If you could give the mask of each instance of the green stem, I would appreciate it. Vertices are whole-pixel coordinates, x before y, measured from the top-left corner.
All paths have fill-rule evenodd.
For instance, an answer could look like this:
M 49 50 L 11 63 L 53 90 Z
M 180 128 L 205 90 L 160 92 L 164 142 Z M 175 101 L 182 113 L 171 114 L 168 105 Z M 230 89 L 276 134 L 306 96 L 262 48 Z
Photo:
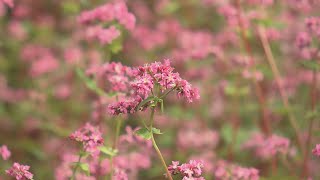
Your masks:
M 156 151 L 158 156 L 160 159 L 164 169 L 165 169 L 167 176 L 170 180 L 174 180 L 173 179 L 169 171 L 168 170 L 168 169 L 162 154 L 156 143 L 156 142 L 154 138 L 152 130 L 153 126 L 154 118 L 155 108 L 153 107 L 151 108 L 152 112 L 151 110 L 150 121 L 151 123 L 150 124 L 151 138 L 153 146 Z
M 122 119 L 116 118 L 116 131 L 113 147 L 113 149 L 116 149 L 118 145 L 118 141 L 120 133 L 121 125 L 122 121 L 120 120 Z M 112 179 L 113 175 L 113 157 L 110 157 L 110 179 Z
M 118 118 L 116 120 L 116 131 L 114 143 L 114 147 L 112 148 L 116 149 L 118 145 L 118 141 L 120 133 L 120 131 L 122 120 Z
M 309 175 L 309 156 L 311 148 L 311 144 L 312 140 L 313 130 L 314 122 L 315 118 L 313 116 L 310 120 L 308 128 L 308 132 L 306 142 L 306 149 L 304 153 L 303 163 L 302 167 L 303 165 L 302 177 L 308 177 Z M 317 96 L 316 91 L 317 93 L 317 73 L 318 72 L 314 71 L 313 72 L 312 80 L 310 97 L 311 101 L 311 106 L 312 112 L 313 114 L 316 110 L 316 106 Z
M 78 160 L 76 163 L 76 165 L 73 170 L 72 173 L 72 175 L 70 179 L 72 180 L 76 180 L 75 179 L 76 172 L 79 166 L 80 161 L 81 163 L 82 156 L 82 152 L 80 152 Z

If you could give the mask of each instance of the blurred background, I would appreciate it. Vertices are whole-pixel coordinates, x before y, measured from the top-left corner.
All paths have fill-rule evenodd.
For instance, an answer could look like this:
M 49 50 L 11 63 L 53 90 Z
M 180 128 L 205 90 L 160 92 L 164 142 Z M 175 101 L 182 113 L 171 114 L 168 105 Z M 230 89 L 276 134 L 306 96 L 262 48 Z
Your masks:
M 319 159 L 310 153 L 319 140 L 318 132 L 319 128 L 317 109 L 319 59 L 319 37 L 320 33 L 319 2 L 311 0 L 161 0 L 154 1 L 146 0 L 90 0 L 0 0 L 0 145 L 7 145 L 12 154 L 8 161 L 0 159 L 0 179 L 9 179 L 4 171 L 14 162 L 30 165 L 35 179 L 69 179 L 76 154 L 79 150 L 79 146 L 67 137 L 88 121 L 99 127 L 104 135 L 105 144 L 111 147 L 114 139 L 116 118 L 120 118 L 122 122 L 120 139 L 132 138 L 132 130 L 141 125 L 141 119 L 145 119 L 150 115 L 146 112 L 116 117 L 107 114 L 107 105 L 114 100 L 114 96 L 101 96 L 101 90 L 107 92 L 106 80 L 86 75 L 88 69 L 110 62 L 119 62 L 128 66 L 141 66 L 146 63 L 169 59 L 176 72 L 200 89 L 201 100 L 191 103 L 187 103 L 171 94 L 165 101 L 164 113 L 157 112 L 155 124 L 164 134 L 156 138 L 168 164 L 172 161 L 186 162 L 191 159 L 204 160 L 204 178 L 209 179 L 251 179 L 232 174 L 233 170 L 239 168 L 254 168 L 259 171 L 260 179 L 305 179 L 309 178 L 319 179 Z M 114 157 L 119 165 L 128 175 L 129 179 L 164 179 L 163 170 L 158 159 L 148 143 L 136 140 L 119 145 L 119 153 Z M 105 172 L 99 171 L 105 175 L 109 173 L 108 159 L 99 163 L 89 159 L 91 175 L 78 177 L 78 179 L 100 179 L 97 175 L 97 167 L 103 168 Z M 123 17 L 113 18 L 118 11 L 122 12 Z

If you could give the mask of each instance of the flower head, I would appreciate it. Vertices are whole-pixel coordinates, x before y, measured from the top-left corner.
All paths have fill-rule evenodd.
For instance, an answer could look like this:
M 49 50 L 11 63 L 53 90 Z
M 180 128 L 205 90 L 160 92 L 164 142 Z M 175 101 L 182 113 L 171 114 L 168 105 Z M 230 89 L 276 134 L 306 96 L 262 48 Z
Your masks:
M 189 163 L 185 163 L 181 165 L 180 166 L 178 161 L 172 161 L 172 165 L 169 166 L 168 169 L 169 172 L 174 175 L 179 174 L 180 174 L 183 176 L 183 180 L 197 180 L 204 179 L 202 176 L 201 178 L 203 166 L 203 162 L 201 161 L 194 160 L 190 160 Z
M 174 68 L 170 64 L 170 60 L 167 59 L 162 62 L 156 62 L 142 66 L 137 67 L 132 69 L 132 74 L 130 74 L 128 81 L 130 80 L 128 91 L 127 96 L 118 102 L 112 103 L 108 106 L 108 110 L 109 114 L 113 115 L 133 113 L 136 111 L 139 104 L 141 102 L 151 95 L 154 96 L 156 95 L 160 97 L 164 96 L 171 92 L 175 91 L 179 97 L 185 98 L 188 102 L 192 102 L 196 99 L 199 99 L 200 97 L 198 89 L 192 87 L 190 83 L 180 77 L 179 73 L 173 72 Z M 160 95 L 153 93 L 159 91 Z M 145 109 L 142 106 L 139 110 Z M 106 78 L 110 78 L 111 74 Z
M 33 179 L 33 174 L 29 172 L 30 166 L 22 165 L 21 165 L 18 163 L 14 163 L 12 167 L 10 169 L 6 170 L 6 173 L 11 176 L 16 178 L 16 180 L 26 180 L 30 179 L 29 180 Z
M 96 156 L 98 155 L 100 151 L 100 150 L 97 148 L 103 144 L 103 141 L 102 134 L 97 128 L 93 126 L 89 123 L 86 123 L 85 126 L 76 131 L 70 135 L 70 139 L 83 143 L 84 150 L 87 152 L 91 153 L 91 155 Z

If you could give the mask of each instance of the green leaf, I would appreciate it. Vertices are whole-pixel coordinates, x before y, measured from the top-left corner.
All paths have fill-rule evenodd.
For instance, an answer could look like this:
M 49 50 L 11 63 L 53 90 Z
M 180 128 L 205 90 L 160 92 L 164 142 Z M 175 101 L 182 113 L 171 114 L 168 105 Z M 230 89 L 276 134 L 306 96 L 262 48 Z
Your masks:
M 141 110 L 139 109 L 147 103 L 155 99 L 155 97 L 154 96 L 150 96 L 141 102 L 139 104 L 136 109 L 137 110 Z
M 100 148 L 99 146 L 100 151 L 105 154 L 110 156 L 111 157 L 115 156 L 116 154 L 117 156 L 118 150 L 114 149 L 113 149 L 110 147 L 101 146 Z
M 135 130 L 135 134 L 147 140 L 151 139 L 152 135 L 152 133 L 149 129 L 145 128 L 142 128 L 140 129 L 136 131 Z
M 85 151 L 80 151 L 79 154 L 79 156 L 83 157 L 81 158 L 86 158 L 87 157 L 91 154 L 90 153 Z
M 320 64 L 318 62 L 311 60 L 307 61 L 300 61 L 300 65 L 301 65 L 305 68 L 310 70 L 319 71 L 320 69 Z
M 79 163 L 78 165 L 82 171 L 84 171 L 88 177 L 90 175 L 90 171 L 89 166 L 87 163 Z
M 110 51 L 114 54 L 116 54 L 120 52 L 123 48 L 122 44 L 122 40 L 121 37 L 119 37 L 113 41 L 112 42 L 109 46 Z
M 107 95 L 103 90 L 98 87 L 95 81 L 87 77 L 83 71 L 79 68 L 77 68 L 76 71 L 77 75 L 83 80 L 88 88 L 96 93 L 101 96 L 105 96 Z
M 155 134 L 164 134 L 159 130 L 161 129 L 153 128 L 152 127 L 152 132 Z

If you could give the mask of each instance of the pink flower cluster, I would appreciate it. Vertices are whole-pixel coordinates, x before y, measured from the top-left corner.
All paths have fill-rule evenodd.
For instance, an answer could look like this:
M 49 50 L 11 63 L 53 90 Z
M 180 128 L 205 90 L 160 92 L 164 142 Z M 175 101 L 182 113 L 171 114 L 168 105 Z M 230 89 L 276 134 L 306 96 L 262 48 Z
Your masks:
M 286 138 L 276 135 L 272 135 L 269 137 L 265 137 L 264 135 L 260 134 L 254 134 L 246 143 L 245 141 L 244 148 L 246 148 L 253 149 L 257 156 L 265 158 L 269 158 L 279 153 L 286 154 L 288 151 L 290 143 L 290 141 Z
M 126 93 L 129 91 L 130 87 L 130 81 L 132 78 L 133 73 L 131 68 L 123 65 L 121 63 L 111 62 L 112 63 L 107 63 L 102 66 L 102 67 L 98 66 L 94 66 L 87 70 L 87 74 L 96 76 L 98 80 L 102 80 L 103 81 L 107 80 L 106 89 L 107 92 L 113 92 L 122 93 L 120 92 Z
M 243 67 L 242 74 L 242 76 L 246 79 L 254 79 L 258 81 L 264 80 L 263 79 L 264 77 L 262 72 L 259 71 L 254 68 L 252 68 L 255 64 L 253 59 L 246 56 L 237 55 L 233 57 L 231 59 L 234 64 L 238 66 Z
M 79 18 L 79 22 L 85 24 L 91 23 L 95 21 L 109 22 L 113 20 L 116 20 L 122 25 L 129 30 L 133 30 L 136 21 L 135 17 L 132 13 L 128 12 L 128 8 L 124 2 L 118 2 L 116 3 L 108 3 L 92 10 L 82 12 Z
M 2 145 L 0 148 L 0 155 L 2 156 L 3 160 L 5 160 L 9 159 L 10 155 L 11 157 L 11 152 L 9 150 L 6 145 Z
M 191 59 L 195 59 L 197 60 L 206 58 L 210 55 L 214 55 L 220 58 L 223 54 L 220 48 L 216 45 L 214 45 L 213 37 L 210 33 L 203 31 L 193 31 L 183 30 L 177 37 L 178 48 L 177 49 L 173 51 L 173 55 L 177 60 L 184 61 Z
M 99 147 L 99 146 L 103 145 L 104 139 L 103 141 L 102 134 L 98 129 L 98 128 L 93 126 L 89 123 L 86 123 L 85 126 L 76 131 L 70 135 L 70 139 L 80 142 L 82 142 L 84 147 L 84 151 L 91 153 L 92 156 L 98 156 L 100 152 Z
M 184 97 L 189 103 L 196 99 L 201 98 L 197 89 L 192 87 L 190 83 L 180 77 L 179 73 L 173 72 L 174 68 L 170 64 L 170 60 L 164 60 L 164 62 L 156 62 L 135 68 L 133 70 L 133 78 L 130 87 L 132 88 L 132 92 L 128 92 L 129 96 L 124 99 L 117 102 L 113 103 L 108 106 L 108 112 L 113 115 L 133 113 L 137 110 L 135 109 L 142 100 L 145 99 L 154 92 L 156 92 L 155 85 L 159 88 L 162 93 L 176 90 L 178 97 Z
M 206 148 L 211 149 L 216 147 L 219 141 L 219 136 L 217 132 L 212 130 L 204 129 L 197 129 L 193 127 L 191 128 L 184 128 L 178 132 L 177 138 L 178 138 L 178 146 L 184 149 L 201 149 L 201 150 Z M 194 138 L 197 137 L 199 138 Z
M 253 168 L 246 168 L 233 164 L 231 164 L 225 161 L 218 161 L 215 166 L 214 171 L 214 176 L 215 176 L 217 180 L 226 180 L 230 179 L 235 180 L 258 180 L 259 178 L 259 172 L 257 169 Z
M 312 153 L 316 156 L 320 157 L 320 144 L 315 145 L 317 146 L 312 150 Z
M 199 92 L 196 88 L 192 88 L 192 85 L 188 82 L 180 77 L 179 73 L 173 73 L 174 68 L 170 64 L 170 60 L 166 59 L 163 63 L 156 62 L 139 67 L 135 69 L 135 74 L 136 78 L 131 84 L 136 94 L 140 95 L 145 98 L 150 94 L 154 85 L 159 85 L 161 92 L 168 90 L 174 89 L 179 97 L 183 97 L 189 102 L 193 102 L 193 100 L 200 98 Z
M 116 169 L 114 175 L 113 174 L 112 180 L 128 180 L 128 175 L 122 170 Z
M 21 165 L 18 163 L 14 163 L 12 167 L 10 169 L 6 170 L 6 173 L 11 176 L 16 178 L 16 180 L 29 180 L 27 179 L 32 180 L 33 178 L 33 174 L 29 172 L 30 166 L 22 165 Z
M 306 31 L 303 31 L 299 32 L 296 38 L 296 45 L 300 51 L 300 54 L 303 58 L 308 60 L 314 58 L 318 55 L 319 52 L 317 47 L 313 47 L 313 39 L 318 39 L 320 36 L 320 18 L 318 17 L 310 17 L 305 20 L 305 23 Z
M 31 44 L 24 47 L 21 52 L 22 59 L 26 61 L 31 63 L 30 72 L 30 73 L 33 77 L 37 77 L 55 70 L 59 67 L 59 62 L 57 58 L 55 57 L 54 53 L 51 49 L 37 45 Z
M 92 10 L 87 10 L 89 11 L 82 12 L 78 19 L 81 24 L 89 25 L 86 30 L 85 34 L 88 39 L 98 39 L 101 44 L 111 44 L 113 40 L 120 36 L 120 31 L 113 25 L 107 28 L 104 28 L 103 25 L 96 25 L 92 26 L 91 24 L 97 21 L 104 23 L 111 22 L 114 20 L 116 20 L 127 29 L 131 31 L 134 29 L 136 20 L 134 15 L 128 11 L 126 4 L 123 2 L 119 2 L 115 3 L 108 3 Z
M 85 33 L 85 37 L 89 40 L 98 40 L 102 45 L 107 44 L 111 44 L 113 40 L 120 36 L 120 32 L 115 26 L 111 26 L 108 28 L 103 28 L 102 26 L 98 25 L 94 26 L 91 26 L 86 29 Z
M 184 177 L 183 178 L 182 180 L 204 180 L 204 177 L 200 176 L 202 175 L 203 164 L 202 161 L 192 160 L 190 160 L 189 163 L 185 163 L 181 165 L 180 166 L 178 161 L 172 161 L 172 166 L 171 164 L 168 168 L 168 171 L 173 175 L 180 174 Z

